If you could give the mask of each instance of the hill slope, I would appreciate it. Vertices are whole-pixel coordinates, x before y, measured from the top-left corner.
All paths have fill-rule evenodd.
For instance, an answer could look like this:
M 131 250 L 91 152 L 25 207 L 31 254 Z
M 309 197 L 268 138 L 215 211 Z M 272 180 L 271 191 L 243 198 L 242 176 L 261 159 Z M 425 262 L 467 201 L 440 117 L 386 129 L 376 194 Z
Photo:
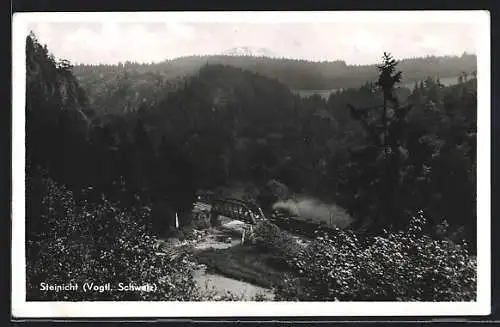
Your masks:
M 138 110 L 142 104 L 151 105 L 151 97 L 168 87 L 174 90 L 180 85 L 183 78 L 194 74 L 203 66 L 207 64 L 218 64 L 231 66 L 251 71 L 278 80 L 294 90 L 329 90 L 341 88 L 359 87 L 368 81 L 376 81 L 378 72 L 376 65 L 357 66 L 349 65 L 342 61 L 321 62 L 240 55 L 233 56 L 220 55 L 216 56 L 196 56 L 184 57 L 153 64 L 140 64 L 128 62 L 117 65 L 77 65 L 72 70 L 82 86 L 97 107 L 106 107 L 109 112 Z M 454 78 L 465 72 L 469 74 L 476 70 L 476 56 L 464 54 L 460 57 L 434 57 L 407 59 L 401 60 L 399 67 L 403 73 L 404 79 L 403 83 L 413 83 L 424 79 L 429 76 L 445 78 L 450 77 Z M 122 96 L 125 92 L 129 96 Z

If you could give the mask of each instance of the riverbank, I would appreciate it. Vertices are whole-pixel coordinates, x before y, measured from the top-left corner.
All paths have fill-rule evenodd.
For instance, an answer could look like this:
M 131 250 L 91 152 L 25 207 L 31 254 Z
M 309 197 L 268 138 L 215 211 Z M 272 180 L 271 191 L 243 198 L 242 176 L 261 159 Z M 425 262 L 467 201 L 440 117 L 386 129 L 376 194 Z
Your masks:
M 221 298 L 230 293 L 235 297 L 244 301 L 251 301 L 256 299 L 265 300 L 272 300 L 274 296 L 270 286 L 279 279 L 280 272 L 270 270 L 271 268 L 265 265 L 265 256 L 254 252 L 251 247 L 243 246 L 240 240 L 245 223 L 220 216 L 221 226 L 209 228 L 206 233 L 192 244 L 192 252 L 197 268 L 194 276 L 195 280 L 203 291 L 212 294 L 217 298 Z

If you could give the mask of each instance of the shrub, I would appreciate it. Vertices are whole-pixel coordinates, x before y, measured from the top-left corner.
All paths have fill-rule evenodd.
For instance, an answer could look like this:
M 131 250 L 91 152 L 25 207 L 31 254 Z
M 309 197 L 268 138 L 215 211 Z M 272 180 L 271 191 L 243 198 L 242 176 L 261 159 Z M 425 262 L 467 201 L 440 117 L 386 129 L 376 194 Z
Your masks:
M 185 240 L 190 240 L 188 241 L 196 240 L 198 235 L 192 227 L 184 227 L 183 226 L 182 231 L 184 235 Z
M 407 230 L 390 233 L 382 237 L 376 237 L 367 245 L 363 245 L 353 232 L 338 229 L 329 238 L 318 238 L 291 260 L 297 274 L 288 276 L 283 285 L 279 285 L 276 291 L 276 296 L 278 300 L 345 301 L 474 301 L 476 296 L 476 258 L 470 255 L 464 246 L 441 240 L 435 240 L 422 233 L 424 218 L 419 216 L 413 218 Z
M 255 295 L 252 300 L 256 302 L 264 302 L 269 300 L 269 297 L 265 294 L 261 292 L 257 292 Z
M 288 263 L 293 258 L 297 256 L 302 248 L 290 234 L 282 230 L 276 225 L 268 221 L 260 221 L 254 229 L 254 242 L 256 246 L 266 251 L 269 251 L 275 254 L 276 258 L 284 263 Z
M 205 284 L 200 287 L 200 296 L 199 300 L 204 301 L 244 301 L 245 297 L 245 293 L 243 292 L 240 294 L 236 294 L 228 290 L 223 293 L 217 290 L 214 286 L 210 286 L 206 281 Z
M 97 204 L 84 202 L 76 204 L 71 193 L 48 178 L 44 182 L 46 190 L 39 213 L 43 224 L 43 230 L 27 236 L 27 300 L 75 301 L 88 300 L 194 300 L 199 297 L 198 290 L 192 274 L 192 268 L 183 256 L 173 259 L 169 256 L 160 256 L 155 254 L 154 247 L 157 240 L 147 232 L 146 221 L 149 221 L 148 211 L 143 209 L 138 217 L 132 217 L 126 212 L 104 200 Z M 56 292 L 40 291 L 40 282 L 51 284 L 79 283 L 79 291 Z M 119 282 L 126 284 L 131 283 L 135 285 L 153 284 L 157 286 L 157 292 L 121 292 L 116 289 Z M 92 282 L 96 285 L 103 285 L 109 282 L 115 289 L 110 292 L 81 292 L 84 282 Z
M 280 236 L 281 231 L 279 227 L 276 225 L 267 221 L 263 221 L 258 223 L 254 229 L 254 237 L 256 245 L 264 249 L 268 250 L 273 248 L 276 241 Z
M 201 211 L 194 214 L 193 215 L 192 227 L 195 229 L 200 230 L 207 229 L 211 227 L 210 218 L 210 213 L 205 211 Z
M 183 229 L 181 229 L 173 227 L 169 227 L 168 231 L 166 235 L 170 238 L 176 238 L 180 240 L 178 241 L 182 241 L 186 240 L 186 237 Z

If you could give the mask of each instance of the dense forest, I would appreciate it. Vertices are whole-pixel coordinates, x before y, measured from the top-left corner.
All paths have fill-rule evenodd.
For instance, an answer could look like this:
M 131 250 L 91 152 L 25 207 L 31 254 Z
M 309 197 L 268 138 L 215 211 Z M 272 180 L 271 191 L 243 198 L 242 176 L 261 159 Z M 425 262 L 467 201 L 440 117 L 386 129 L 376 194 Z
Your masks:
M 73 72 L 97 109 L 109 112 L 136 110 L 157 98 L 159 93 L 165 93 L 167 89 L 175 90 L 185 76 L 196 74 L 202 66 L 209 64 L 230 66 L 247 70 L 279 81 L 293 90 L 301 91 L 308 90 L 329 90 L 345 88 L 357 88 L 369 81 L 374 81 L 377 77 L 376 65 L 348 65 L 342 61 L 325 62 L 246 56 L 224 56 L 195 56 L 179 58 L 158 63 L 144 64 L 129 62 L 122 63 L 115 65 L 78 65 L 73 68 Z M 476 55 L 464 54 L 459 57 L 450 56 L 440 57 L 430 56 L 423 58 L 404 59 L 400 61 L 399 68 L 403 73 L 403 85 L 423 80 L 429 77 L 456 78 L 464 73 L 471 74 L 476 70 Z
M 181 227 L 192 224 L 192 208 L 197 190 L 217 188 L 235 181 L 250 182 L 262 191 L 271 180 L 278 181 L 293 192 L 332 202 L 347 210 L 354 221 L 348 230 L 370 237 L 407 228 L 417 212 L 427 220 L 421 227 L 425 235 L 448 240 L 474 253 L 476 238 L 476 75 L 462 72 L 475 72 L 475 56 L 411 59 L 396 62 L 389 54 L 384 55 L 382 66 L 346 66 L 344 62 L 327 63 L 243 57 L 195 57 L 148 65 L 128 63 L 116 66 L 72 66 L 68 61 L 58 60 L 30 33 L 26 49 L 27 81 L 27 245 L 29 285 L 35 285 L 54 265 L 49 258 L 61 245 L 44 246 L 47 237 L 61 237 L 80 245 L 78 251 L 63 247 L 64 252 L 78 262 L 65 263 L 90 274 L 91 268 L 74 258 L 98 256 L 101 251 L 119 256 L 133 256 L 134 245 L 148 235 L 161 234 L 174 224 L 173 215 L 159 220 L 147 210 L 160 202 L 166 203 L 170 211 L 178 213 Z M 180 292 L 168 291 L 162 295 L 177 299 L 198 298 L 191 280 L 182 282 L 171 277 Z M 290 88 L 340 88 L 344 89 L 333 93 L 326 100 L 318 96 L 299 97 Z M 262 192 L 256 199 L 267 213 L 276 201 L 287 199 L 277 194 Z M 128 266 L 106 267 L 108 273 L 133 274 L 134 262 Z M 170 276 L 183 276 L 188 269 L 179 262 L 170 264 Z M 459 76 L 456 85 L 442 86 L 438 76 Z M 152 268 L 166 263 L 146 257 L 141 265 Z M 119 252 L 109 250 L 110 244 L 131 242 Z M 413 90 L 397 87 L 404 80 L 416 81 Z M 53 279 L 66 276 L 63 268 L 56 266 Z M 82 231 L 78 239 L 69 236 L 76 229 Z M 95 234 L 105 237 L 107 249 Z M 137 245 L 145 252 L 148 242 Z M 157 269 L 148 278 L 158 277 Z

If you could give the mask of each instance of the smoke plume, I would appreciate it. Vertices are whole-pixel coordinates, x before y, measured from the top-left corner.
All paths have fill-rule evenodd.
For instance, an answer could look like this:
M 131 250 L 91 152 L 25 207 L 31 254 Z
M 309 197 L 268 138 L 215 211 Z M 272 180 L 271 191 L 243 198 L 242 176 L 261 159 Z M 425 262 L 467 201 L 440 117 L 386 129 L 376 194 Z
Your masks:
M 273 209 L 282 209 L 287 211 L 291 214 L 298 216 L 301 220 L 311 220 L 318 223 L 323 222 L 332 227 L 345 228 L 351 224 L 353 220 L 344 209 L 334 204 L 325 203 L 317 199 L 304 197 L 302 198 L 292 199 L 277 202 L 273 205 Z

